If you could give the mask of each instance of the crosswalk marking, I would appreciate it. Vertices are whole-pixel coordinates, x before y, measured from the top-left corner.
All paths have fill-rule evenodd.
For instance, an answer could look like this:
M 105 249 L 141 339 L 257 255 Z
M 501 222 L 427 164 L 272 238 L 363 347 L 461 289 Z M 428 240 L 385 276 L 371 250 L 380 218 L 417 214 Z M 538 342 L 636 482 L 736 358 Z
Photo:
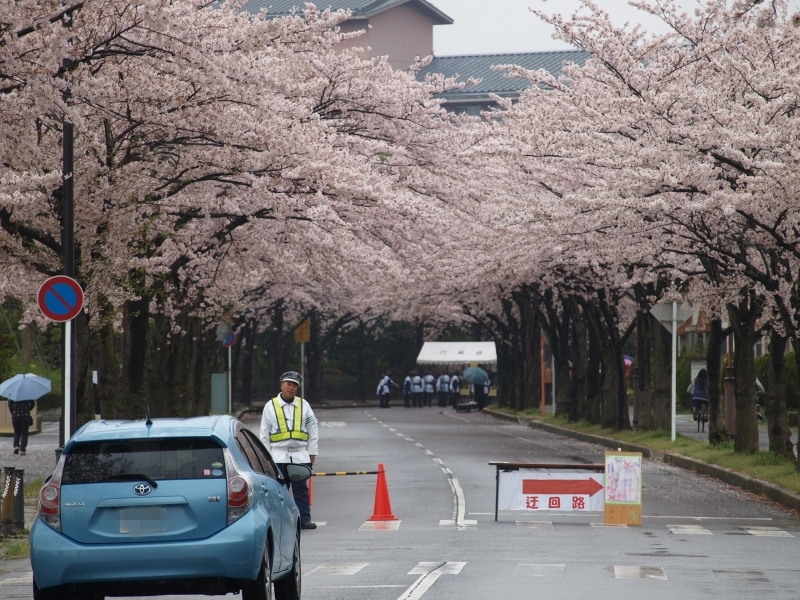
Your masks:
M 713 535 L 711 531 L 700 525 L 688 524 L 679 524 L 677 525 L 669 525 L 665 526 L 674 534 L 693 535 Z
M 620 579 L 653 579 L 668 580 L 665 571 L 661 567 L 639 566 L 626 566 L 614 566 L 614 570 L 615 578 Z
M 393 521 L 365 521 L 359 528 L 359 530 L 366 531 L 394 531 L 398 530 L 402 520 L 395 520 Z
M 746 526 L 740 526 L 743 530 L 752 535 L 762 537 L 796 537 L 788 532 L 777 527 Z
M 369 565 L 369 563 L 323 563 L 303 575 L 321 574 L 328 575 L 354 575 Z
M 458 525 L 460 527 L 477 527 L 477 520 L 473 520 L 465 519 L 458 523 L 452 519 L 443 519 L 439 521 L 439 526 L 443 527 L 448 526 L 454 526 Z
M 751 583 L 757 582 L 762 583 L 766 583 L 770 581 L 765 574 L 761 570 L 747 569 L 712 569 L 712 571 L 716 577 L 723 579 L 739 580 Z
M 408 572 L 409 575 L 413 575 L 426 574 L 436 572 L 440 574 L 447 574 L 456 575 L 460 573 L 463 568 L 467 563 L 465 562 L 453 562 L 431 561 L 424 561 L 418 563 L 413 569 Z

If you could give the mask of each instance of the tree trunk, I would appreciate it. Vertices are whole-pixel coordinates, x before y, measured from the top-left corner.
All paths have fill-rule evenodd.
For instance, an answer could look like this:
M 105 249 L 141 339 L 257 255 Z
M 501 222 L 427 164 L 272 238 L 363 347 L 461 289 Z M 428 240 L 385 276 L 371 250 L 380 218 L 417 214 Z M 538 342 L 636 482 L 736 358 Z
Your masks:
M 589 419 L 588 400 L 588 381 L 587 377 L 589 368 L 588 350 L 589 346 L 589 332 L 580 305 L 571 299 L 565 300 L 565 305 L 571 314 L 571 318 L 574 334 L 574 340 L 571 346 L 572 357 L 571 376 L 571 393 L 572 397 L 570 419 L 573 423 L 583 419 Z
M 653 327 L 653 344 L 652 395 L 653 405 L 652 412 L 654 429 L 671 429 L 671 361 L 672 339 L 671 333 L 659 323 L 659 327 Z
M 572 408 L 573 398 L 571 390 L 571 376 L 572 369 L 570 365 L 572 328 L 570 313 L 562 307 L 561 318 L 553 324 L 553 316 L 550 317 L 551 325 L 550 329 L 554 330 L 552 334 L 548 333 L 548 337 L 551 343 L 551 350 L 553 355 L 554 371 L 553 383 L 555 387 L 554 414 L 558 415 L 563 413 L 572 414 Z
M 791 441 L 791 432 L 788 421 L 785 387 L 785 366 L 784 357 L 788 339 L 772 330 L 770 335 L 769 350 L 769 359 L 767 365 L 767 380 L 765 384 L 765 407 L 768 426 L 769 450 L 777 455 L 794 458 L 793 445 Z
M 583 315 L 586 320 L 588 339 L 586 386 L 587 391 L 586 398 L 586 416 L 589 423 L 599 424 L 603 423 L 602 386 L 602 345 L 597 336 L 597 327 L 592 324 L 599 318 L 596 311 L 590 306 L 584 305 Z
M 753 293 L 748 291 L 738 304 L 729 304 L 727 308 L 734 335 L 734 364 L 736 400 L 736 434 L 734 448 L 737 453 L 756 453 L 759 449 L 759 437 L 756 407 L 755 363 L 753 353 L 753 348 L 758 337 L 754 326 L 761 312 L 762 303 Z
M 520 316 L 522 351 L 522 376 L 523 380 L 522 395 L 522 411 L 529 408 L 534 409 L 540 407 L 541 393 L 541 385 L 543 374 L 541 367 L 541 331 L 540 314 L 531 301 L 530 295 L 526 293 L 513 294 Z
M 498 361 L 504 368 L 497 370 L 501 386 L 500 390 L 503 396 L 501 404 L 513 410 L 518 411 L 522 410 L 524 393 L 524 378 L 520 358 L 522 349 L 520 325 L 514 314 L 514 303 L 504 298 L 501 302 L 503 309 L 502 323 L 506 329 L 500 347 Z
M 725 338 L 722 328 L 721 320 L 717 318 L 711 321 L 711 329 L 708 339 L 706 350 L 706 367 L 708 375 L 709 416 L 708 431 L 709 442 L 713 445 L 717 445 L 729 439 L 729 435 L 725 427 L 722 398 L 722 392 L 720 385 L 722 374 L 722 350 Z
M 653 396 L 651 392 L 651 350 L 653 337 L 655 333 L 654 329 L 662 327 L 649 312 L 640 312 L 637 315 L 635 369 L 636 379 L 634 383 L 638 396 L 638 414 L 637 425 L 639 429 L 648 430 L 654 430 L 653 403 Z

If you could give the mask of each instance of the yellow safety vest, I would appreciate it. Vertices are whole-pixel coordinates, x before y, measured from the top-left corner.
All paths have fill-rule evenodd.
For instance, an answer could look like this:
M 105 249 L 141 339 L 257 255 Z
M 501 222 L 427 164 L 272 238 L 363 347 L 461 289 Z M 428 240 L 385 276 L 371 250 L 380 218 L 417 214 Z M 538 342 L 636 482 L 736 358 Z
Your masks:
M 272 399 L 272 403 L 276 415 L 278 427 L 278 432 L 269 434 L 270 442 L 277 442 L 289 439 L 294 439 L 306 441 L 309 439 L 309 434 L 301 430 L 302 422 L 302 398 L 296 397 L 293 402 L 294 408 L 293 424 L 291 431 L 288 427 L 284 412 L 280 404 L 280 397 L 278 396 Z

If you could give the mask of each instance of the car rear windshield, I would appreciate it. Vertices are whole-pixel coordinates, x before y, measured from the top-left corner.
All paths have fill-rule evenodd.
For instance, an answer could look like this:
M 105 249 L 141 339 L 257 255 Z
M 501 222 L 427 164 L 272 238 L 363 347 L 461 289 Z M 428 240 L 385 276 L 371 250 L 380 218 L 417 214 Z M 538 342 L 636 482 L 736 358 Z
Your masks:
M 95 442 L 79 444 L 72 448 L 65 458 L 62 480 L 63 485 L 123 480 L 137 475 L 155 480 L 225 478 L 225 464 L 223 450 L 214 440 L 207 438 L 170 438 Z

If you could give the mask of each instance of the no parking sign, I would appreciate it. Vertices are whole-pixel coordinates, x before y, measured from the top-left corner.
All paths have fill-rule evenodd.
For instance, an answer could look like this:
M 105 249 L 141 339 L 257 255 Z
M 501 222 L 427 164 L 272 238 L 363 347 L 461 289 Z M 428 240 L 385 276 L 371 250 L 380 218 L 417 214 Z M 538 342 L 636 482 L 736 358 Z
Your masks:
M 45 281 L 40 288 L 38 294 L 38 306 L 44 315 L 54 321 L 60 322 L 69 321 L 79 314 L 83 307 L 84 297 L 83 291 L 78 282 L 68 276 L 54 276 Z

